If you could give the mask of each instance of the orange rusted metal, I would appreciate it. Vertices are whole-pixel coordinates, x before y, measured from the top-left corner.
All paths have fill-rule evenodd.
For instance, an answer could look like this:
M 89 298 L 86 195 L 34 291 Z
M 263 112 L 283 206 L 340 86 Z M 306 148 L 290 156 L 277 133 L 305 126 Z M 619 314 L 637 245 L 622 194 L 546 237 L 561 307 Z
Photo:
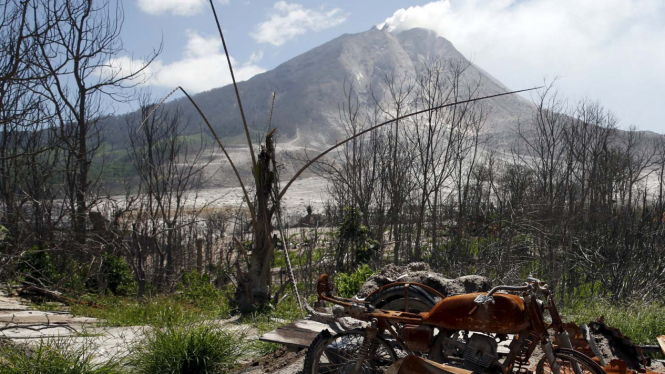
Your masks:
M 661 373 L 653 371 L 642 369 L 635 370 L 629 368 L 627 363 L 625 361 L 618 359 L 614 359 L 602 369 L 608 374 L 661 374 Z
M 434 330 L 432 326 L 422 325 L 405 325 L 402 330 L 402 337 L 410 350 L 427 353 L 430 351 L 434 334 Z
M 625 374 L 627 374 L 628 370 L 627 364 L 625 361 L 617 359 L 613 359 L 604 369 L 606 373 Z M 635 373 L 633 372 L 635 371 L 631 370 L 629 371 Z
M 387 319 L 395 322 L 409 324 L 423 324 L 423 313 L 419 314 L 407 312 L 394 311 L 386 310 L 376 310 L 378 311 L 364 313 L 368 321 L 374 318 L 379 319 Z M 357 319 L 363 319 L 362 317 Z
M 409 355 L 392 364 L 386 371 L 386 374 L 412 374 L 416 373 L 421 374 L 472 374 L 472 371 L 467 370 L 442 364 L 413 355 Z
M 505 334 L 512 334 L 523 330 L 529 326 L 530 320 L 526 318 L 524 301 L 519 296 L 504 294 L 494 294 L 494 303 L 479 307 L 474 301 L 478 295 L 484 293 L 475 293 L 448 297 L 440 302 L 428 313 L 424 313 L 424 323 L 453 330 L 467 330 Z M 477 307 L 473 314 L 468 313 Z
M 328 297 L 332 297 L 330 290 L 329 277 L 327 274 L 321 274 L 317 282 L 317 294 L 322 295 L 324 295 Z

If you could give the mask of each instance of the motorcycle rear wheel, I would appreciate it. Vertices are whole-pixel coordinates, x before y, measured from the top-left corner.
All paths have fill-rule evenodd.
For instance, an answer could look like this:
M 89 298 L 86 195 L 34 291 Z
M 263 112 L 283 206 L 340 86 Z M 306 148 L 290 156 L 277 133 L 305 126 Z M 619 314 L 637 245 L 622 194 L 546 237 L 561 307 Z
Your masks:
M 333 335 L 327 330 L 322 331 L 315 339 L 310 346 L 305 357 L 303 374 L 332 373 L 353 373 L 358 360 L 360 348 L 367 337 L 367 332 L 363 329 L 352 329 L 354 330 L 343 331 Z M 365 374 L 381 373 L 397 360 L 396 353 L 386 340 L 377 335 L 376 340 L 377 345 L 374 354 L 364 360 L 360 373 Z
M 437 301 L 427 291 L 416 285 L 412 285 L 408 291 L 409 295 L 408 302 L 405 298 L 405 285 L 394 285 L 384 289 L 377 293 L 367 297 L 366 301 L 370 302 L 375 308 L 379 309 L 399 311 L 407 311 L 413 313 L 429 312 L 434 306 Z
M 602 367 L 590 358 L 582 353 L 571 349 L 556 349 L 554 353 L 556 360 L 560 365 L 559 370 L 560 374 L 576 374 L 573 364 L 577 364 L 580 370 L 580 374 L 606 374 Z M 555 374 L 545 356 L 539 362 L 536 369 L 536 374 Z

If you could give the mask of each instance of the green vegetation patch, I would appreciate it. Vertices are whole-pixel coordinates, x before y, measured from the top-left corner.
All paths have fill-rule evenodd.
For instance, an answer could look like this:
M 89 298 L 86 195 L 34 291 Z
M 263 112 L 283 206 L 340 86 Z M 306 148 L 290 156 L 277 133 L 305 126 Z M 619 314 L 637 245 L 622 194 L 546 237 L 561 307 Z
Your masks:
M 0 344 L 0 374 L 117 374 L 124 373 L 122 360 L 113 357 L 104 362 L 93 362 L 94 347 L 89 344 L 75 344 L 69 340 L 61 339 L 53 339 L 46 341 L 42 341 L 38 346 L 30 347 L 8 344 Z
M 658 344 L 655 337 L 665 334 L 665 304 L 656 302 L 632 302 L 617 305 L 605 300 L 593 300 L 595 301 L 578 302 L 564 311 L 565 319 L 580 324 L 598 320 L 602 316 L 604 316 L 604 321 L 608 326 L 620 329 L 623 334 L 629 337 L 634 344 Z
M 221 373 L 237 364 L 244 351 L 243 334 L 236 332 L 227 331 L 217 324 L 213 323 L 174 325 L 159 329 L 154 329 L 135 349 L 129 360 L 129 365 L 133 368 L 132 372 L 142 374 L 158 374 L 167 373 L 198 374 Z
M 289 251 L 289 257 L 291 261 L 292 266 L 303 266 L 307 265 L 307 255 L 306 251 L 300 252 L 291 250 L 293 251 Z M 286 267 L 284 251 L 279 250 L 274 253 L 273 267 Z M 325 250 L 324 248 L 317 248 L 312 251 L 312 255 L 311 262 L 316 263 L 320 261 L 323 257 Z
M 376 273 L 366 263 L 357 268 L 354 272 L 348 274 L 342 273 L 336 274 L 334 279 L 337 295 L 348 298 L 355 296 L 368 278 Z
M 182 282 L 177 285 L 177 292 L 173 294 L 166 294 L 138 299 L 131 297 L 90 296 L 90 300 L 102 307 L 78 305 L 73 305 L 71 310 L 73 314 L 97 318 L 105 320 L 107 324 L 115 326 L 135 326 L 148 325 L 158 327 L 217 319 L 224 319 L 229 317 L 231 313 L 228 296 L 229 290 L 224 291 L 216 289 L 209 281 L 207 275 L 199 275 L 196 271 L 184 273 Z

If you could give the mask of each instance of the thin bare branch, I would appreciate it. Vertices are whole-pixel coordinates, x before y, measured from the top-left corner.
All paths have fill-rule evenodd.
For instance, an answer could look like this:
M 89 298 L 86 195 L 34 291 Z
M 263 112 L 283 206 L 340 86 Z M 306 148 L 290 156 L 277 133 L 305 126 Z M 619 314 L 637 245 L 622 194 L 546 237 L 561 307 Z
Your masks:
M 254 153 L 253 146 L 250 135 L 239 92 L 231 62 L 227 46 L 225 41 L 220 23 L 214 5 L 213 0 L 210 0 L 210 5 L 211 5 L 214 16 L 227 59 L 229 69 L 234 87 L 243 124 L 251 156 L 253 169 L 256 167 L 256 157 Z

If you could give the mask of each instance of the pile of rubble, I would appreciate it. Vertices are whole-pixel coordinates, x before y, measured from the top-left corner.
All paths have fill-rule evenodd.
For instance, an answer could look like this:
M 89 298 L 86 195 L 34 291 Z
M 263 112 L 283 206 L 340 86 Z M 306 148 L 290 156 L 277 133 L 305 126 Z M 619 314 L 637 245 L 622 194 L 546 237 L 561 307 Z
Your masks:
M 394 282 L 400 282 L 419 283 L 431 287 L 447 297 L 461 294 L 477 292 L 489 291 L 491 287 L 491 283 L 489 279 L 485 277 L 477 275 L 469 275 L 451 279 L 443 277 L 441 274 L 433 272 L 428 264 L 423 262 L 415 262 L 404 266 L 388 265 L 377 274 L 369 278 L 362 286 L 357 296 L 360 298 L 364 298 L 379 288 Z
M 665 351 L 665 336 L 659 338 L 662 346 L 634 345 L 630 338 L 626 336 L 618 329 L 606 325 L 602 317 L 599 320 L 579 326 L 573 323 L 566 324 L 565 328 L 568 332 L 574 349 L 578 350 L 595 359 L 608 374 L 647 373 L 665 373 L 665 361 L 650 358 L 649 354 Z

